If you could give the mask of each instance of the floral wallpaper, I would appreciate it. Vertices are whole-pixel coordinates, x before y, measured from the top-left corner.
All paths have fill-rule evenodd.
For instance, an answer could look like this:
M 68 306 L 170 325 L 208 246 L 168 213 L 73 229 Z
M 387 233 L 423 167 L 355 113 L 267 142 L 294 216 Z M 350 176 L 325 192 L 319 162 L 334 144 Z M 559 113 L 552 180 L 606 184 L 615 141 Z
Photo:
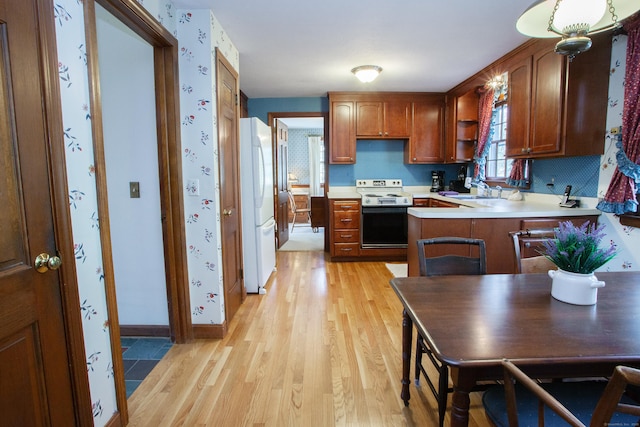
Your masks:
M 221 324 L 224 320 L 224 305 L 222 287 L 220 232 L 217 125 L 215 94 L 215 47 L 219 49 L 235 69 L 239 71 L 239 53 L 210 10 L 180 11 L 168 0 L 139 0 L 140 4 L 179 40 L 180 94 L 183 155 L 183 173 L 185 193 L 185 213 L 192 320 L 194 324 Z M 117 410 L 110 343 L 110 334 L 103 275 L 91 126 L 91 120 L 82 0 L 56 0 L 54 4 L 65 143 L 70 206 L 80 298 L 88 373 L 95 426 L 104 426 Z
M 224 56 L 238 72 L 239 54 L 210 10 L 178 10 L 177 15 L 177 33 L 179 41 L 180 107 L 182 116 L 181 129 L 183 152 L 183 175 L 185 200 L 186 232 L 192 323 L 197 324 L 221 324 L 224 320 L 223 282 L 221 242 L 218 238 L 221 234 L 220 215 L 220 190 L 219 186 L 216 87 L 216 65 L 215 48 L 218 47 Z
M 104 425 L 117 410 L 110 341 L 110 333 L 103 274 L 99 228 L 91 122 L 83 12 L 83 3 L 76 0 L 57 0 L 55 4 L 56 32 L 65 146 L 66 165 L 77 274 L 83 324 L 83 330 L 93 413 L 95 425 Z
M 55 23 L 65 147 L 66 164 L 72 227 L 81 311 L 87 370 L 95 426 L 105 426 L 117 410 L 110 341 L 110 332 L 100 242 L 94 155 L 93 151 L 86 48 L 85 40 L 83 0 L 54 0 Z M 175 33 L 175 12 L 172 3 L 156 0 L 139 1 L 170 31 Z
M 609 101 L 607 116 L 607 127 L 605 147 L 605 152 L 600 161 L 600 170 L 598 186 L 598 198 L 603 199 L 616 166 L 616 160 L 615 156 L 616 150 L 615 143 L 617 135 L 611 133 L 611 129 L 622 126 L 622 118 L 627 37 L 623 35 L 613 36 L 609 89 Z M 618 249 L 618 254 L 615 258 L 600 269 L 604 271 L 615 271 L 640 270 L 640 253 L 636 250 L 632 252 L 632 248 L 637 247 L 637 243 L 631 244 L 640 237 L 640 229 L 621 225 L 617 216 L 607 213 L 603 213 L 598 220 L 606 225 L 606 232 Z

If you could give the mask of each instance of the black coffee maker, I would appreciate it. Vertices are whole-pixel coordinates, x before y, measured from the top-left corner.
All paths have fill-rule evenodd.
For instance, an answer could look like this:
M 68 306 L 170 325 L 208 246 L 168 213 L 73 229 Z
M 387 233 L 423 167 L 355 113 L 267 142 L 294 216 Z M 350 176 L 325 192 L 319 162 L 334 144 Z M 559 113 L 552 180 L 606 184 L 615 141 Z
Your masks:
M 432 171 L 432 179 L 431 192 L 435 192 L 444 191 L 445 173 L 444 171 Z
M 464 165 L 459 168 L 457 179 L 450 181 L 449 186 L 449 190 L 458 192 L 459 193 L 468 193 L 471 191 L 465 187 L 465 182 L 467 174 L 467 167 L 468 166 Z

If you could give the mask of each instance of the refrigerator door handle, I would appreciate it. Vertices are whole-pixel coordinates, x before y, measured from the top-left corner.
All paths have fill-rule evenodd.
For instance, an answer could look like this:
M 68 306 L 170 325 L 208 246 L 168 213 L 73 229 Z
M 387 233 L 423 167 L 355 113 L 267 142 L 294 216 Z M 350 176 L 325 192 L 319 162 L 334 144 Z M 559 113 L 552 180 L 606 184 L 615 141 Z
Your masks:
M 266 175 L 265 160 L 263 148 L 261 144 L 257 146 L 258 150 L 260 161 L 258 166 L 260 171 L 259 172 L 259 188 L 260 194 L 256 196 L 256 207 L 262 207 L 264 201 L 265 193 Z
M 269 229 L 276 226 L 276 222 L 274 218 L 270 218 L 262 227 L 265 229 Z

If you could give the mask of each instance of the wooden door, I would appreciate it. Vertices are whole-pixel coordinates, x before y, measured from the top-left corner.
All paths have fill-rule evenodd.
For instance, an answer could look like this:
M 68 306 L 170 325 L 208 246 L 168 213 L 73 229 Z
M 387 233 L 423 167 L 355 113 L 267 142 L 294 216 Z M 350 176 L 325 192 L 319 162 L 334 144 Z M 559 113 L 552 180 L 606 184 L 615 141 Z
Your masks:
M 288 219 L 290 210 L 288 202 L 288 128 L 282 121 L 275 119 L 276 162 L 275 172 L 276 176 L 277 196 L 275 199 L 275 218 L 277 225 L 277 236 L 276 234 L 278 248 L 282 247 L 289 239 Z
M 62 306 L 61 283 L 55 262 L 45 263 L 40 272 L 36 271 L 34 261 L 40 253 L 57 256 L 54 232 L 54 223 L 47 151 L 47 135 L 42 100 L 44 96 L 40 68 L 36 0 L 0 0 L 0 73 L 2 77 L 0 85 L 0 225 L 0 414 L 2 424 L 10 426 L 76 425 Z M 62 261 L 69 264 L 75 262 L 71 256 Z
M 218 49 L 216 50 L 217 64 L 217 92 L 218 114 L 219 150 L 221 214 L 222 247 L 224 292 L 226 319 L 227 323 L 231 320 L 246 296 L 246 291 L 242 277 L 243 262 L 242 257 L 242 246 L 241 223 L 239 177 L 239 132 L 238 121 L 239 115 L 237 74 Z

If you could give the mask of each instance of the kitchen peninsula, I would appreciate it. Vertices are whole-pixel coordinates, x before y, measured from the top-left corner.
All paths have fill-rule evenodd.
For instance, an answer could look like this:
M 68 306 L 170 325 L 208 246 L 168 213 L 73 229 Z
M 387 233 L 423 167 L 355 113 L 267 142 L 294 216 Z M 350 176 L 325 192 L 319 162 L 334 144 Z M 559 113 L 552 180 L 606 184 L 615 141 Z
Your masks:
M 476 198 L 472 195 L 460 195 L 460 198 L 443 196 L 420 189 L 404 187 L 413 197 L 413 206 L 407 209 L 407 244 L 406 248 L 363 248 L 361 244 L 361 210 L 362 196 L 351 187 L 336 187 L 329 190 L 330 255 L 334 261 L 344 261 L 372 259 L 389 261 L 407 259 L 410 276 L 418 276 L 419 272 L 416 239 L 449 236 L 481 238 L 485 241 L 487 248 L 487 267 L 489 273 L 515 273 L 515 264 L 509 232 L 524 229 L 556 227 L 559 221 L 571 220 L 578 225 L 589 220 L 595 223 L 601 213 L 585 199 L 582 208 L 560 208 L 556 196 L 526 194 L 524 201 L 512 201 L 502 198 Z
M 449 236 L 484 239 L 487 250 L 487 272 L 491 274 L 515 272 L 515 261 L 509 232 L 523 229 L 550 228 L 557 226 L 558 222 L 570 220 L 576 224 L 581 224 L 587 221 L 596 222 L 601 212 L 594 208 L 587 207 L 579 208 L 561 208 L 553 199 L 533 197 L 523 201 L 512 201 L 505 199 L 486 199 L 480 198 L 463 200 L 431 194 L 432 199 L 445 201 L 449 203 L 457 203 L 460 207 L 448 208 L 413 207 L 408 209 L 408 242 L 407 255 L 409 276 L 419 276 L 418 249 L 415 241 L 419 239 Z

